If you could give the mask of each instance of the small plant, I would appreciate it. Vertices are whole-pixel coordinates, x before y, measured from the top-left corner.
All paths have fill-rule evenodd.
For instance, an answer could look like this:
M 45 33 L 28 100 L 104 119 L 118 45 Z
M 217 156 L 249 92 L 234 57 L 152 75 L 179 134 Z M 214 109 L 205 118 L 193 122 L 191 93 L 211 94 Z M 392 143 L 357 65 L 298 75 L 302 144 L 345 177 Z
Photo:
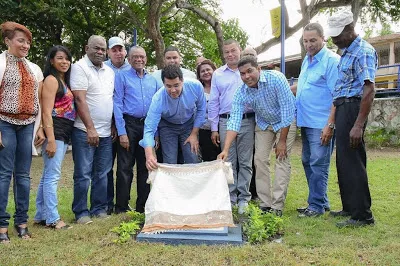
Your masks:
M 249 218 L 244 222 L 243 227 L 244 232 L 247 238 L 249 243 L 253 244 L 260 243 L 277 235 L 282 234 L 283 230 L 283 218 L 279 217 L 272 213 L 262 212 L 258 206 L 254 203 L 250 203 L 245 213 Z
M 144 224 L 145 220 L 145 215 L 144 213 L 140 213 L 135 211 L 128 211 L 126 214 L 130 217 L 132 221 L 138 221 L 140 225 L 141 224 Z
M 118 226 L 111 229 L 110 231 L 118 234 L 119 235 L 118 239 L 114 240 L 114 242 L 120 244 L 125 243 L 134 235 L 139 231 L 144 223 L 145 219 L 145 214 L 134 211 L 128 211 L 127 214 L 130 218 L 131 220 L 127 222 L 123 222 Z
M 384 128 L 374 128 L 369 130 L 368 130 L 365 135 L 366 143 L 367 141 L 368 146 L 373 147 L 399 147 L 400 145 L 400 135 L 394 130 L 388 130 Z

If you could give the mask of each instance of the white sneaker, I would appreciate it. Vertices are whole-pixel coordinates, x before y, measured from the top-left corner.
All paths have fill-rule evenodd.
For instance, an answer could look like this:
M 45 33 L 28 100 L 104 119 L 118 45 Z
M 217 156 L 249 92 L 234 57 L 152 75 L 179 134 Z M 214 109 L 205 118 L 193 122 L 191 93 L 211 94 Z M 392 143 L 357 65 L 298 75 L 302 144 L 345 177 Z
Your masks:
M 238 214 L 244 214 L 248 206 L 248 203 L 246 202 L 239 202 L 238 207 Z

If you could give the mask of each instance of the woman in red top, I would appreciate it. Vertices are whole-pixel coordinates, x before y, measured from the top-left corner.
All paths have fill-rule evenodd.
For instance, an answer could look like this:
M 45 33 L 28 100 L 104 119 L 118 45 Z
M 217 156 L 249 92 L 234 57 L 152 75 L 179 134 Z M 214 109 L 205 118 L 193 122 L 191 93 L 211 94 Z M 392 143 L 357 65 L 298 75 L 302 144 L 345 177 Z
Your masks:
M 70 52 L 66 47 L 57 45 L 51 48 L 48 54 L 44 74 L 45 79 L 44 81 L 42 95 L 42 120 L 43 126 L 46 136 L 46 140 L 43 145 L 42 154 L 44 165 L 43 173 L 38 187 L 38 191 L 36 201 L 36 214 L 34 219 L 36 224 L 43 225 L 56 229 L 68 229 L 72 227 L 61 220 L 57 207 L 58 203 L 57 198 L 57 190 L 58 182 L 61 176 L 61 167 L 71 136 L 76 114 L 73 95 L 69 87 L 69 81 L 71 69 L 71 62 L 72 58 Z

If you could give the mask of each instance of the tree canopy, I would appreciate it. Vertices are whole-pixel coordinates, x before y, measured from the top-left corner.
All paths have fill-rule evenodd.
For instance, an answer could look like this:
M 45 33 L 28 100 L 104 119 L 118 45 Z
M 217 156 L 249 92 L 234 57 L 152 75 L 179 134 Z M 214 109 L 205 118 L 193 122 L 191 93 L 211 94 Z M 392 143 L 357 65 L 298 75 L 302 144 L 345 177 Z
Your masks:
M 102 35 L 107 39 L 113 36 L 120 35 L 130 46 L 133 29 L 136 28 L 138 33 L 138 45 L 144 47 L 148 54 L 148 65 L 156 65 L 162 68 L 163 62 L 163 49 L 169 45 L 176 45 L 184 57 L 184 65 L 193 69 L 196 57 L 203 55 L 218 64 L 222 64 L 222 59 L 218 49 L 219 45 L 213 28 L 205 19 L 200 19 L 198 14 L 187 7 L 181 8 L 177 6 L 177 1 L 167 0 L 138 0 L 134 1 L 122 0 L 117 1 L 105 0 L 42 0 L 20 1 L 5 0 L 0 3 L 0 22 L 9 20 L 18 22 L 28 27 L 33 32 L 33 41 L 29 55 L 30 59 L 42 66 L 46 55 L 50 47 L 57 44 L 62 44 L 68 47 L 76 60 L 84 55 L 84 47 L 89 37 L 94 34 Z M 248 35 L 241 29 L 237 20 L 222 21 L 219 17 L 220 12 L 218 0 L 210 0 L 204 1 L 192 0 L 189 5 L 213 17 L 218 23 L 224 38 L 236 38 L 243 46 L 247 45 Z
M 28 58 L 42 66 L 47 52 L 50 47 L 57 44 L 65 44 L 71 51 L 75 60 L 83 56 L 84 48 L 88 38 L 93 34 L 103 35 L 106 39 L 119 34 L 127 42 L 131 39 L 133 29 L 136 28 L 138 33 L 138 45 L 144 47 L 148 54 L 148 65 L 163 66 L 163 51 L 167 45 L 176 45 L 184 57 L 184 66 L 194 69 L 195 57 L 202 55 L 212 60 L 219 65 L 223 63 L 222 50 L 222 43 L 224 39 L 233 38 L 239 41 L 243 47 L 247 45 L 248 37 L 247 33 L 240 27 L 237 19 L 223 21 L 220 17 L 219 0 L 71 0 L 2 0 L 0 4 L 0 21 L 10 20 L 18 22 L 28 27 L 33 33 L 33 42 Z M 286 17 L 286 39 L 301 29 L 317 14 L 323 12 L 328 13 L 337 8 L 350 5 L 356 22 L 360 16 L 362 20 L 375 21 L 379 20 L 386 24 L 390 19 L 397 20 L 400 16 L 397 0 L 298 0 L 302 18 L 293 25 L 289 27 L 290 13 Z M 262 53 L 280 42 L 280 38 L 272 38 L 263 42 L 255 48 L 258 53 Z M 0 48 L 5 48 L 3 43 Z

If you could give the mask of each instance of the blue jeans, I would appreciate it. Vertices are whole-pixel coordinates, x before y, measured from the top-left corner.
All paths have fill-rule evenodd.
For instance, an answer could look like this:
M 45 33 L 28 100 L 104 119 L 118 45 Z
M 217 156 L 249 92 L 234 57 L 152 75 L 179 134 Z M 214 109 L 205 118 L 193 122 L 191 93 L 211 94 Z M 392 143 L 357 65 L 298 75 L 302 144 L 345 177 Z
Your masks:
M 14 125 L 1 120 L 0 121 L 0 130 L 4 149 L 0 150 L 0 228 L 6 228 L 9 224 L 10 214 L 6 212 L 8 202 L 8 198 L 11 179 L 13 176 L 13 187 L 15 206 L 14 225 L 27 224 L 28 216 L 30 189 L 30 172 L 32 157 L 32 144 L 34 123 L 23 126 Z
M 36 214 L 34 220 L 39 221 L 45 220 L 46 224 L 50 224 L 54 223 L 60 219 L 60 216 L 57 208 L 58 204 L 57 195 L 57 190 L 58 182 L 61 177 L 61 168 L 62 164 L 68 145 L 62 141 L 56 140 L 56 150 L 55 155 L 51 158 L 49 158 L 46 152 L 47 140 L 46 140 L 42 148 L 42 156 L 44 163 L 44 167 L 42 176 L 39 184 L 38 189 L 36 200 Z
M 309 189 L 308 204 L 308 208 L 319 213 L 323 213 L 325 208 L 329 208 L 329 202 L 327 196 L 327 191 L 328 177 L 332 147 L 331 141 L 327 146 L 321 145 L 321 129 L 310 128 L 302 127 L 301 130 L 303 150 L 302 151 L 302 161 L 308 184 Z
M 77 128 L 74 128 L 72 134 L 72 150 L 74 165 L 74 197 L 72 205 L 72 209 L 77 220 L 82 217 L 91 215 L 94 216 L 102 213 L 106 213 L 107 207 L 107 181 L 108 183 L 107 173 L 111 170 L 112 164 L 112 137 L 100 137 L 98 147 L 90 146 L 87 142 L 87 133 Z M 87 201 L 89 187 L 90 185 L 90 211 L 88 210 Z
M 159 124 L 159 132 L 162 149 L 163 159 L 163 163 L 174 164 L 178 164 L 178 145 L 180 145 L 182 151 L 183 159 L 185 164 L 196 163 L 200 162 L 199 156 L 191 152 L 191 147 L 189 143 L 183 144 L 189 136 L 193 128 L 193 118 L 183 124 L 174 124 L 162 119 Z

